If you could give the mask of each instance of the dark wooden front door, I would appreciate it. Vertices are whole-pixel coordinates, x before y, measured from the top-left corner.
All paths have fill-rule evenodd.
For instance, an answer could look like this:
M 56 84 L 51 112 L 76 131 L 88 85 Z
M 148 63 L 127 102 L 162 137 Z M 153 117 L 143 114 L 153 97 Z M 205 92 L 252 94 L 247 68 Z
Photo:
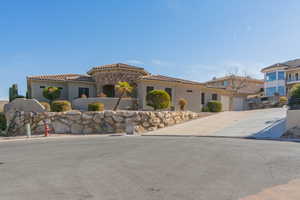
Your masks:
M 103 93 L 108 97 L 115 97 L 115 86 L 113 85 L 106 85 L 104 86 L 103 87 Z

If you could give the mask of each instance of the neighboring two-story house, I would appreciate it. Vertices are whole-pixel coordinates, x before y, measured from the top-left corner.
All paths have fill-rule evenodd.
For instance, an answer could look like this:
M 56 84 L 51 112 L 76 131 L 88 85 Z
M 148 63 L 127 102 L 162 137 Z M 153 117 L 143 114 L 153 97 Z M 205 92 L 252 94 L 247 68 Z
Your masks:
M 238 93 L 220 88 L 214 88 L 208 87 L 203 83 L 165 76 L 151 74 L 143 68 L 120 63 L 113 64 L 94 67 L 84 75 L 76 74 L 47 75 L 37 76 L 31 76 L 27 77 L 28 94 L 30 98 L 34 98 L 40 101 L 47 101 L 43 96 L 43 88 L 51 86 L 59 87 L 61 90 L 61 99 L 72 101 L 79 98 L 84 94 L 91 99 L 97 97 L 97 101 L 105 100 L 106 104 L 113 101 L 113 99 L 109 100 L 108 98 L 115 98 L 119 96 L 115 86 L 119 81 L 127 81 L 135 88 L 130 97 L 137 102 L 139 109 L 146 110 L 152 109 L 146 105 L 146 96 L 147 92 L 156 89 L 164 90 L 169 93 L 171 100 L 171 104 L 178 110 L 178 102 L 180 98 L 185 98 L 188 102 L 187 109 L 193 111 L 198 112 L 211 100 L 217 100 L 222 102 L 224 111 L 229 110 L 242 110 L 246 108 L 246 94 L 242 93 Z M 100 94 L 105 94 L 106 97 L 101 99 Z
M 262 73 L 264 73 L 264 80 L 265 96 L 273 96 L 277 93 L 281 96 L 287 96 L 289 91 L 295 83 L 300 83 L 300 59 L 294 59 L 296 60 L 292 60 L 285 62 L 279 63 L 266 67 L 261 70 Z
M 239 93 L 254 94 L 258 93 L 262 91 L 264 87 L 264 81 L 262 80 L 252 78 L 248 76 L 243 76 L 229 75 L 222 77 L 218 78 L 214 78 L 206 83 L 207 87 L 212 87 L 224 89 L 231 91 L 235 91 Z

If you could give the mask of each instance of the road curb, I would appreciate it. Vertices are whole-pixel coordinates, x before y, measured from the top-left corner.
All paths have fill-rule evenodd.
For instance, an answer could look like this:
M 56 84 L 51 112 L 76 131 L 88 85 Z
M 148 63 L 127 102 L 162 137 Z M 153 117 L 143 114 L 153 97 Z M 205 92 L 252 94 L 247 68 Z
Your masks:
M 300 142 L 300 139 L 296 139 L 278 138 L 262 138 L 250 137 L 232 136 L 220 136 L 202 135 L 142 135 L 140 136 L 153 137 L 157 136 L 160 137 L 197 137 L 214 138 L 220 138 L 237 139 L 241 139 L 258 140 L 268 140 L 275 141 L 292 142 Z

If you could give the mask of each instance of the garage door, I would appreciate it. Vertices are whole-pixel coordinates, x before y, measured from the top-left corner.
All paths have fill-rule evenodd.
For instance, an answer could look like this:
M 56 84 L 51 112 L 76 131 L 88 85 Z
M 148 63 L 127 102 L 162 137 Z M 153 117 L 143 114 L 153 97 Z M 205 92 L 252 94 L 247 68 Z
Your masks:
M 244 110 L 244 102 L 243 98 L 239 97 L 234 97 L 233 100 L 233 110 L 236 111 Z
M 222 110 L 225 111 L 229 111 L 229 109 L 230 103 L 229 105 L 230 100 L 229 96 L 221 96 Z

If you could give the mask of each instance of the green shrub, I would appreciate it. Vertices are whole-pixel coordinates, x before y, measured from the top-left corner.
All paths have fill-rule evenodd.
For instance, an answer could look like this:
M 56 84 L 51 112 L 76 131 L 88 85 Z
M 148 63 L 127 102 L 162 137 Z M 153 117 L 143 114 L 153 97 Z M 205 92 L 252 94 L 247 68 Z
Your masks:
M 95 103 L 88 104 L 88 111 L 103 111 L 104 109 L 104 104 L 103 104 L 99 102 L 95 102 Z
M 178 104 L 180 108 L 180 109 L 182 112 L 185 108 L 187 104 L 187 100 L 183 99 L 185 98 L 180 98 L 182 99 L 179 99 Z
M 218 101 L 209 101 L 207 105 L 209 111 L 212 112 L 221 112 L 222 110 L 222 103 Z
M 53 102 L 52 101 L 51 110 L 54 112 L 61 112 L 68 111 L 72 109 L 71 107 L 71 103 L 69 101 L 63 100 L 58 100 Z
M 154 110 L 161 109 L 165 109 L 170 107 L 170 97 L 168 93 L 162 90 L 153 90 L 149 92 L 146 97 L 147 105 L 151 107 L 153 107 Z
M 290 92 L 290 96 L 293 98 L 300 98 L 300 84 L 296 84 L 291 88 Z
M 6 129 L 7 125 L 6 117 L 5 117 L 4 113 L 0 113 L 0 131 L 4 131 Z
M 49 103 L 47 102 L 40 102 L 40 104 L 44 106 L 45 110 L 49 112 L 51 111 L 51 107 Z
M 289 93 L 290 97 L 288 104 L 290 107 L 290 109 L 300 109 L 300 84 L 295 84 L 291 89 Z
M 45 88 L 44 88 L 43 92 L 43 96 L 51 102 L 59 98 L 61 94 L 61 90 L 59 88 L 55 87 L 51 87 L 53 86 Z

